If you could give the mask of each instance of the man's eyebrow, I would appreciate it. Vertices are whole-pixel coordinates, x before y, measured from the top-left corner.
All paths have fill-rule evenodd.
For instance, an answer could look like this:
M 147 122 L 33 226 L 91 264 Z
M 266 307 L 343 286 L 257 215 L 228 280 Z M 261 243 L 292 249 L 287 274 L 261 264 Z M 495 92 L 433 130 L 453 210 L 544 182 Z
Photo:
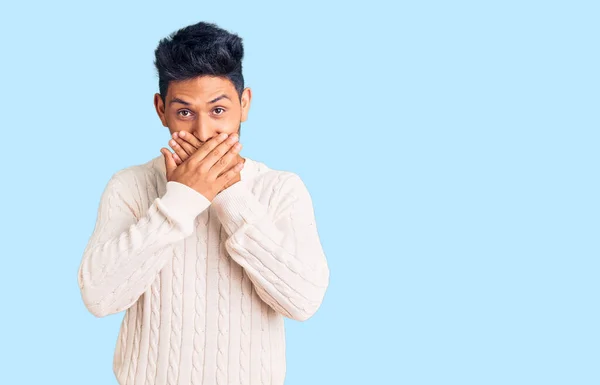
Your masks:
M 231 101 L 231 99 L 225 94 L 223 94 L 208 102 L 207 104 L 211 104 L 215 103 L 220 100 L 224 98 L 225 98 Z
M 191 103 L 185 101 L 179 98 L 175 97 L 169 103 L 169 104 L 178 103 L 188 106 L 192 105 L 191 104 Z
M 178 103 L 188 106 L 189 106 L 192 104 L 186 101 L 176 97 L 169 102 L 169 104 Z M 231 102 L 231 99 L 225 94 L 223 94 L 219 96 L 208 102 L 207 103 L 207 104 L 211 104 L 215 103 L 220 100 L 224 98 L 230 100 Z

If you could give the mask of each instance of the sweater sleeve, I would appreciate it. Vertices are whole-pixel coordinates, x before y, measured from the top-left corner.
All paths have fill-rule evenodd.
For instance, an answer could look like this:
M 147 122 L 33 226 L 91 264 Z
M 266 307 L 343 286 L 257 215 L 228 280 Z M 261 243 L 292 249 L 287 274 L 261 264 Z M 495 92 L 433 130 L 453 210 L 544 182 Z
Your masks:
M 315 314 L 322 302 L 329 283 L 329 268 L 320 241 L 316 225 L 311 197 L 299 175 L 292 173 L 285 173 L 284 181 L 276 186 L 275 196 L 271 200 L 275 205 L 268 207 L 261 203 L 253 194 L 246 185 L 239 182 L 222 191 L 211 202 L 228 236 L 225 246 L 231 257 L 244 268 L 254 285 L 258 295 L 277 312 L 289 318 L 300 321 L 305 321 Z
M 210 206 L 210 201 L 201 194 L 183 184 L 176 182 L 167 182 L 165 195 L 156 198 L 143 216 L 138 212 L 140 199 L 135 193 L 139 189 L 134 175 L 121 170 L 110 179 L 101 196 L 95 227 L 84 251 L 78 273 L 78 281 L 83 301 L 88 310 L 98 318 L 120 312 L 130 307 L 150 286 L 161 269 L 172 256 L 172 244 L 190 235 L 194 230 L 194 221 L 197 215 Z

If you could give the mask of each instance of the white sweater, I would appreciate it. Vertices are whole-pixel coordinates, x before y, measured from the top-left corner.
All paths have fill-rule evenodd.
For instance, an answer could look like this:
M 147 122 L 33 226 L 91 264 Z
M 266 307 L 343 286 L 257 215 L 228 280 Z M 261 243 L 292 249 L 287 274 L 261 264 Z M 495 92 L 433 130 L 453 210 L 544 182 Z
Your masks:
M 147 163 L 126 168 L 115 173 L 109 181 L 101 197 L 96 224 L 82 258 L 78 276 L 83 301 L 92 314 L 101 317 L 126 310 L 115 347 L 113 370 L 120 385 L 141 385 L 284 384 L 286 370 L 284 316 L 301 322 L 312 316 L 320 306 L 329 283 L 329 269 L 318 235 L 311 198 L 301 178 L 295 173 L 271 169 L 264 164 L 246 157 L 240 181 L 218 194 L 212 202 L 186 185 L 166 181 L 164 157 L 160 155 Z

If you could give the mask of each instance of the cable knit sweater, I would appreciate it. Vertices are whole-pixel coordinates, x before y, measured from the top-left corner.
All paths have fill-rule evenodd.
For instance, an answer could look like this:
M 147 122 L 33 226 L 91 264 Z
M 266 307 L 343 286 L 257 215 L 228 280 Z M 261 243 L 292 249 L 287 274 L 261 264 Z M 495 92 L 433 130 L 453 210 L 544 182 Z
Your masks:
M 329 283 L 329 270 L 318 235 L 311 198 L 301 178 L 295 173 L 271 169 L 264 164 L 246 157 L 240 181 L 219 193 L 212 202 L 186 185 L 166 180 L 164 157 L 160 155 L 149 162 L 120 170 L 111 177 L 101 197 L 95 227 L 84 252 L 78 274 L 78 280 L 83 300 L 88 310 L 98 318 L 126 310 L 116 342 L 113 365 L 115 375 L 120 385 L 142 385 L 283 384 L 286 372 L 284 316 L 301 322 L 312 316 L 320 306 Z

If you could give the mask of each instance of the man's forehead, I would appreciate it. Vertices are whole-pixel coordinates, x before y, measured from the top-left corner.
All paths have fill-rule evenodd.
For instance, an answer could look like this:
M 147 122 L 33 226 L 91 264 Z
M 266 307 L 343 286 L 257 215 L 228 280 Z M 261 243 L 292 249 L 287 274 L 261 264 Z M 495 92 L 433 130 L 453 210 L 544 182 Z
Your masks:
M 175 88 L 180 89 L 191 89 L 207 93 L 213 92 L 217 92 L 219 90 L 224 91 L 233 89 L 234 87 L 233 83 L 229 79 L 220 77 L 204 75 L 198 77 L 182 80 L 170 81 L 169 85 Z

